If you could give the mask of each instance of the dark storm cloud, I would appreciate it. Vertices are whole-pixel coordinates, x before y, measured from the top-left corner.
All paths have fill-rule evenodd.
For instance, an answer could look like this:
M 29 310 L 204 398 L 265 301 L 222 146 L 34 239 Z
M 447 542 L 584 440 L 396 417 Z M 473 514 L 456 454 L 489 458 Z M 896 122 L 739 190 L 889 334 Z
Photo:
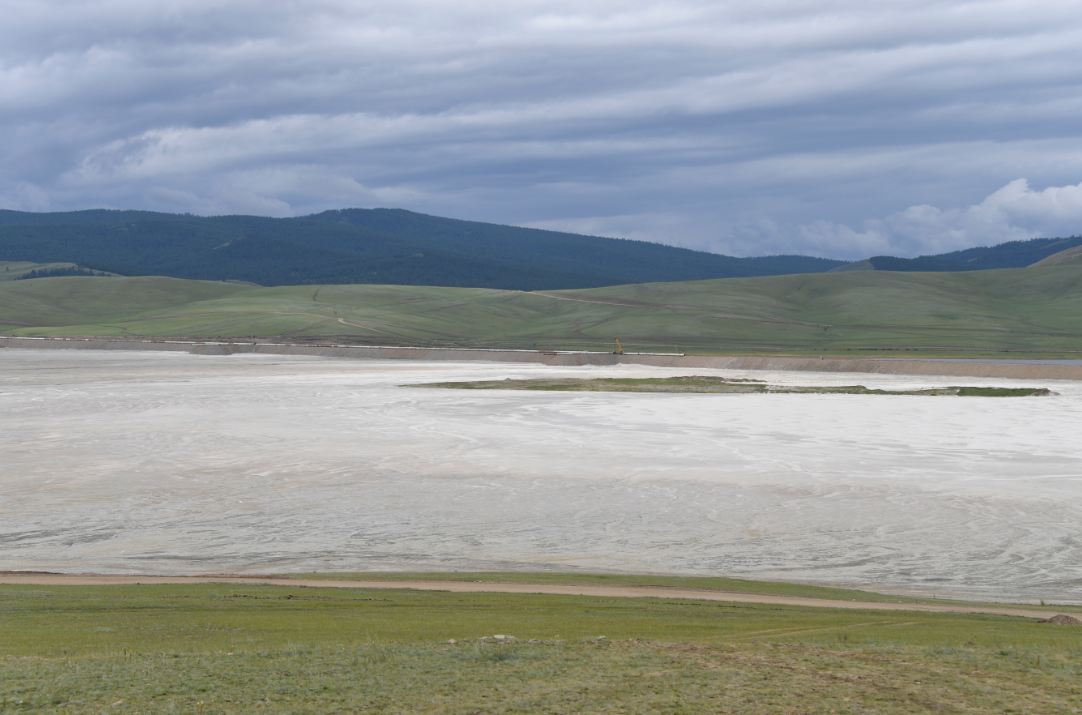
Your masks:
M 937 251 L 1022 237 L 1082 232 L 1082 77 L 1074 57 L 1082 36 L 1082 9 L 1074 2 L 818 1 L 617 3 L 613 2 L 231 2 L 118 0 L 89 2 L 8 2 L 0 38 L 0 206 L 40 210 L 109 206 L 197 212 L 290 215 L 343 206 L 399 206 L 440 214 L 642 238 L 741 254 L 795 251 L 841 256 Z

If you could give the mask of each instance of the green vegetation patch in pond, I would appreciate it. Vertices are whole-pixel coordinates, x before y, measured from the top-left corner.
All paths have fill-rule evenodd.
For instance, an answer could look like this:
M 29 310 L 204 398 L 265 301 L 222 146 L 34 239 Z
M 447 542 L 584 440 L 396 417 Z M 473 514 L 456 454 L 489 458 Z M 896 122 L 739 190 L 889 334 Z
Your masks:
M 639 392 L 729 394 L 754 393 L 799 394 L 842 394 L 920 396 L 1005 397 L 1047 396 L 1053 393 L 1048 388 L 1019 387 L 944 386 L 911 390 L 892 390 L 871 388 L 861 385 L 817 386 L 772 385 L 759 380 L 693 375 L 662 378 L 582 378 L 516 379 L 428 383 L 406 386 L 474 390 L 515 390 L 593 392 Z

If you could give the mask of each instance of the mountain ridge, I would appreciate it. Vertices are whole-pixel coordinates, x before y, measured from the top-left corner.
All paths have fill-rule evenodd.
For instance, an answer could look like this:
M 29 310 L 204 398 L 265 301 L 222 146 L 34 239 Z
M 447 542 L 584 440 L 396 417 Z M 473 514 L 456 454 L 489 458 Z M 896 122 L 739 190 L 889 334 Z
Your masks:
M 877 256 L 853 262 L 789 254 L 749 257 L 736 257 L 632 239 L 602 237 L 433 216 L 396 208 L 358 209 L 335 209 L 299 217 L 279 218 L 240 215 L 202 216 L 130 210 L 95 209 L 67 212 L 38 213 L 0 210 L 0 261 L 22 261 L 46 264 L 71 263 L 87 270 L 126 275 L 159 275 L 202 280 L 235 280 L 271 286 L 317 284 L 386 284 L 533 290 L 576 289 L 641 283 L 853 271 L 934 272 L 1017 268 L 1069 259 L 1082 244 L 1082 236 L 1030 239 L 912 258 Z
M 842 261 L 801 256 L 733 257 L 635 240 L 597 237 L 431 216 L 398 209 L 343 209 L 284 219 L 247 216 L 200 217 L 184 214 L 99 210 L 46 214 L 0 211 L 0 261 L 68 262 L 95 269 L 129 275 L 158 275 L 207 280 L 241 280 L 267 285 L 344 283 L 430 285 L 528 290 L 596 287 L 628 283 L 819 272 L 841 265 Z

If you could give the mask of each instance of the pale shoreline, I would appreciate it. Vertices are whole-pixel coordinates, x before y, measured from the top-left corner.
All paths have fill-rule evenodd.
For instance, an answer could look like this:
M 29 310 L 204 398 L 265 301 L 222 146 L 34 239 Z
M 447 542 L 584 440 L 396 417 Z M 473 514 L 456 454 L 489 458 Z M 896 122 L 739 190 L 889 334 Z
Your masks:
M 1082 381 L 1082 361 L 1021 361 L 1009 358 L 929 358 L 741 355 L 719 356 L 666 353 L 628 353 L 619 355 L 603 352 L 512 349 L 337 345 L 331 344 L 281 343 L 266 341 L 208 341 L 177 339 L 86 337 L 26 337 L 0 336 L 0 348 L 28 349 L 107 350 L 185 352 L 202 355 L 258 354 L 267 355 L 288 355 L 369 360 L 404 360 L 425 361 L 531 363 L 553 366 L 586 366 L 637 365 L 674 368 L 694 368 L 900 375 L 978 377 L 1026 380 L 1059 380 Z

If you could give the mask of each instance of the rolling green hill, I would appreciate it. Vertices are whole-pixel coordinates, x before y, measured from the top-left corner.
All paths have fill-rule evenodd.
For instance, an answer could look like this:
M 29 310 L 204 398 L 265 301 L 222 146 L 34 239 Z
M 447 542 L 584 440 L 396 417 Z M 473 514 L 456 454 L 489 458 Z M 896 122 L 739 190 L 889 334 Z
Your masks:
M 631 285 L 586 290 L 531 292 L 457 288 L 349 285 L 268 287 L 164 278 L 51 278 L 0 283 L 0 331 L 22 335 L 67 335 L 237 337 L 282 337 L 294 340 L 336 340 L 380 344 L 585 349 L 608 349 L 617 335 L 630 350 L 658 349 L 691 352 L 772 352 L 840 354 L 872 350 L 942 354 L 993 353 L 1006 350 L 1050 354 L 1082 352 L 1082 270 L 1071 264 L 1042 268 L 966 273 L 895 273 L 878 271 Z
M 1078 245 L 1058 252 L 1048 256 L 1037 262 L 1031 265 L 1034 267 L 1044 267 L 1072 263 L 1076 263 L 1082 259 L 1082 245 Z
M 67 262 L 41 263 L 13 261 L 0 261 L 0 281 L 21 280 L 49 277 L 85 275 L 89 276 L 100 275 L 112 275 L 105 272 L 85 268 L 76 264 Z
M 133 211 L 84 211 L 65 213 L 32 213 L 0 211 L 0 261 L 73 262 L 91 268 L 126 275 L 162 275 L 192 279 L 237 280 L 269 285 L 340 283 L 459 286 L 514 289 L 571 288 L 649 281 L 681 280 L 826 271 L 843 262 L 799 256 L 736 258 L 640 241 L 621 240 L 458 220 L 388 209 L 351 209 L 295 218 L 278 219 L 248 216 L 204 217 Z

